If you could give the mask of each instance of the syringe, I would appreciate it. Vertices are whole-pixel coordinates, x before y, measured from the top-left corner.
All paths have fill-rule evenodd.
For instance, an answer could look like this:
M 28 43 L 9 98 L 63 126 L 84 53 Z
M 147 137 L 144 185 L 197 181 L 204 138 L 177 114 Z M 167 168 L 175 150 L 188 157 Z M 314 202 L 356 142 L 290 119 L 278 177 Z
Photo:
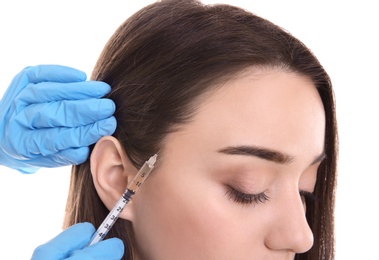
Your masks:
M 103 240 L 118 218 L 120 213 L 121 213 L 125 206 L 140 187 L 153 169 L 157 158 L 157 154 L 153 155 L 155 156 L 150 157 L 148 161 L 146 161 L 132 181 L 116 204 L 102 223 L 92 237 L 88 245 L 89 246 L 97 243 Z

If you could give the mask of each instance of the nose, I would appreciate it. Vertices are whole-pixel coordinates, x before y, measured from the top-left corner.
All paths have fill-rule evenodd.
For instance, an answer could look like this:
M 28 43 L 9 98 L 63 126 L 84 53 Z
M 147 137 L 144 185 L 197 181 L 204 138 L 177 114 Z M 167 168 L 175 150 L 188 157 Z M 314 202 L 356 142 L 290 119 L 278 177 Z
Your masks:
M 309 250 L 313 244 L 313 234 L 308 224 L 305 213 L 305 208 L 301 198 L 298 192 L 292 192 L 292 194 L 282 198 L 276 202 L 276 207 L 275 212 L 272 217 L 272 222 L 265 239 L 265 245 L 272 250 L 289 251 L 296 253 L 303 253 Z

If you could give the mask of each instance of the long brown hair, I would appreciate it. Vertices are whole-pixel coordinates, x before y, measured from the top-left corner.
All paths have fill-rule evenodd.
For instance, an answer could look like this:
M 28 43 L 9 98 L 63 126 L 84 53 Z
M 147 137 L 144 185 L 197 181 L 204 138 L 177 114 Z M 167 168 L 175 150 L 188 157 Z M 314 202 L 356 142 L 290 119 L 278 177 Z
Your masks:
M 92 79 L 106 82 L 111 85 L 112 89 L 108 97 L 116 103 L 117 109 L 115 115 L 118 125 L 114 135 L 122 144 L 130 160 L 138 167 L 152 154 L 161 149 L 163 137 L 188 121 L 196 108 L 195 102 L 216 85 L 248 67 L 279 67 L 308 77 L 313 81 L 321 97 L 324 106 L 326 118 L 325 145 L 326 158 L 319 168 L 315 194 L 319 199 L 314 202 L 307 202 L 307 219 L 314 235 L 314 245 L 310 251 L 296 255 L 296 259 L 334 259 L 334 203 L 336 180 L 337 142 L 337 131 L 334 99 L 331 81 L 322 66 L 310 50 L 297 39 L 281 28 L 266 20 L 240 8 L 227 5 L 206 5 L 194 0 L 167 0 L 152 4 L 140 10 L 124 22 L 109 40 L 99 58 L 93 72 Z M 99 198 L 94 187 L 88 160 L 81 165 L 73 166 L 64 226 L 67 227 L 75 223 L 88 221 L 98 227 L 109 212 Z M 123 259 L 133 259 L 134 238 L 131 223 L 120 218 L 107 236 L 122 238 L 125 245 L 125 254 Z

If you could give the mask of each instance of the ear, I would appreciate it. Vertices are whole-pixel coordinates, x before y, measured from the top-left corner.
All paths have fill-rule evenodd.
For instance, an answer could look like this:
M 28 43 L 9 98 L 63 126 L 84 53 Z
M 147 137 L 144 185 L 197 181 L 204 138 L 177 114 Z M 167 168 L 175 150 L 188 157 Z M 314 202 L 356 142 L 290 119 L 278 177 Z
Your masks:
M 115 138 L 111 136 L 104 136 L 96 144 L 91 154 L 90 159 L 91 171 L 95 188 L 100 198 L 106 207 L 111 210 L 124 192 L 128 184 L 138 172 L 138 171 L 129 160 L 120 142 Z M 118 217 L 132 221 L 134 220 L 133 201 L 131 200 Z

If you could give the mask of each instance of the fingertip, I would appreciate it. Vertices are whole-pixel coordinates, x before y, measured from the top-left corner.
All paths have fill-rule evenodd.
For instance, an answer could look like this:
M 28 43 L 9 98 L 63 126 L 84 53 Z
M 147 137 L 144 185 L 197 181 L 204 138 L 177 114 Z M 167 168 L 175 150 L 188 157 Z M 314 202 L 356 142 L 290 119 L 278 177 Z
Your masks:
M 120 239 L 116 238 L 110 238 L 84 248 L 80 250 L 77 250 L 72 253 L 68 259 L 72 260 L 83 259 L 122 259 L 124 252 L 124 244 Z
M 110 117 L 102 120 L 97 121 L 91 128 L 93 129 L 89 130 L 92 132 L 91 139 L 88 140 L 91 141 L 91 144 L 97 142 L 101 137 L 106 136 L 112 135 L 115 132 L 117 124 L 116 120 L 117 119 L 113 116 Z
M 108 83 L 100 81 L 97 82 L 101 83 L 102 86 L 104 90 L 104 93 L 107 94 L 111 91 L 111 87 Z
M 117 252 L 121 256 L 123 256 L 124 252 L 124 244 L 122 240 L 118 238 L 114 237 L 106 240 L 104 240 L 109 242 L 114 252 Z
M 78 81 L 85 81 L 87 80 L 87 76 L 85 72 L 78 70 L 77 71 L 77 77 Z
M 58 161 L 63 162 L 60 164 L 67 165 L 77 165 L 83 163 L 88 159 L 89 155 L 89 147 L 87 146 L 83 146 L 85 147 L 74 148 L 63 150 L 59 152 L 55 155 L 55 158 L 59 158 L 60 160 Z
M 79 231 L 80 231 L 86 234 L 91 234 L 91 235 L 95 232 L 95 228 L 93 224 L 89 222 L 84 222 L 80 223 L 77 223 L 70 227 L 70 228 L 74 228 Z
M 111 135 L 115 132 L 117 126 L 117 122 L 115 117 L 113 116 L 110 117 L 104 120 L 102 120 L 101 125 L 101 127 L 102 131 L 100 133 L 102 136 Z
M 85 72 L 74 68 L 65 66 L 57 65 L 53 65 L 51 66 L 56 66 L 62 72 L 61 77 L 59 81 L 62 82 L 66 82 L 66 79 L 71 79 L 71 80 L 80 82 L 81 81 L 85 81 L 87 78 L 87 76 Z
M 108 117 L 113 115 L 114 114 L 116 110 L 116 106 L 113 100 L 105 98 L 101 98 L 103 99 L 100 99 L 98 111 L 103 115 Z
M 59 82 L 63 83 L 74 82 L 85 81 L 87 78 L 86 73 L 80 70 L 70 67 L 59 65 L 48 64 L 44 65 L 39 65 L 26 67 L 21 73 L 26 75 L 29 83 L 52 82 Z
M 38 81 L 34 83 L 36 83 L 44 79 L 47 81 L 63 82 L 62 83 L 66 82 L 85 81 L 87 78 L 86 73 L 80 70 L 71 67 L 59 65 L 37 65 L 39 66 L 35 66 L 36 71 L 38 71 L 35 75 L 36 79 L 30 81 Z
M 110 85 L 104 82 L 100 81 L 87 81 L 86 83 L 90 85 L 93 90 L 97 90 L 96 91 L 95 93 L 98 98 L 102 97 L 107 94 L 111 91 L 111 89 Z
M 32 174 L 38 171 L 39 167 L 32 166 L 26 167 L 27 166 L 23 167 L 15 168 L 17 170 L 21 173 L 24 174 Z
M 80 222 L 82 223 L 77 223 L 67 228 L 64 232 L 67 236 L 67 238 L 72 238 L 70 237 L 79 235 L 81 238 L 79 243 L 77 244 L 82 245 L 83 245 L 87 244 L 92 236 L 96 230 L 93 224 L 88 222 Z
M 116 257 L 117 259 L 121 259 L 124 254 L 124 244 L 122 240 L 118 238 L 114 237 L 112 238 L 106 239 L 96 244 L 90 246 L 92 250 L 100 249 L 101 247 L 103 255 L 103 257 L 107 256 L 108 257 L 113 256 L 111 257 Z
M 62 82 L 66 82 L 66 79 L 70 78 L 71 80 L 75 82 L 75 81 L 79 82 L 88 80 L 87 79 L 87 76 L 85 72 L 75 68 L 65 66 L 57 65 L 51 65 L 56 67 L 61 69 L 59 70 L 62 72 L 62 76 L 60 80 L 58 81 Z
M 82 223 L 77 223 L 67 228 L 64 232 L 80 233 L 81 234 L 84 236 L 89 234 L 91 235 L 95 232 L 95 228 L 92 223 L 86 222 L 80 222 Z
M 72 149 L 75 153 L 74 161 L 72 163 L 73 165 L 77 165 L 83 163 L 88 159 L 89 155 L 90 152 L 89 147 L 85 146 L 83 147 L 81 147 Z

